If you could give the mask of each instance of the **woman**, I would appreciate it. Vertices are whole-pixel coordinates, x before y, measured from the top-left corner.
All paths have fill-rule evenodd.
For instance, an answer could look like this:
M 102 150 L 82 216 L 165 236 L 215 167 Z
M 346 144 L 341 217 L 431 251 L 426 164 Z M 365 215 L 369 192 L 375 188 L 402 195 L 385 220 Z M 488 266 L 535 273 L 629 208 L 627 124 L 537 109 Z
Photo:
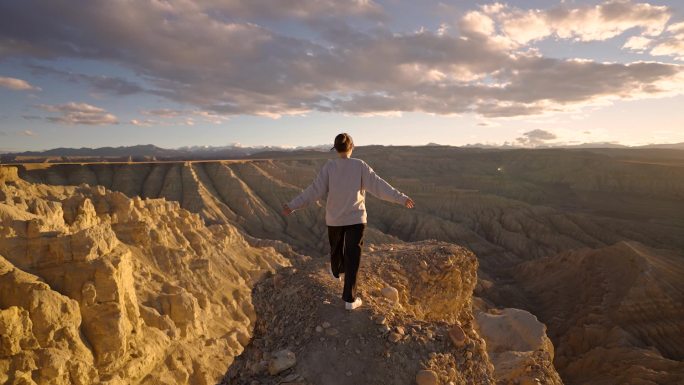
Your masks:
M 414 208 L 413 200 L 394 188 L 381 178 L 363 160 L 351 158 L 354 145 L 350 135 L 343 133 L 336 136 L 333 149 L 338 152 L 339 158 L 328 160 L 322 168 L 313 183 L 298 196 L 288 203 L 283 205 L 283 214 L 288 215 L 295 211 L 321 199 L 327 194 L 326 213 L 326 221 L 331 251 L 331 259 L 330 272 L 334 278 L 339 280 L 339 274 L 345 274 L 342 298 L 345 302 L 345 309 L 352 310 L 362 305 L 362 300 L 355 295 L 356 279 L 359 268 L 363 235 L 367 220 L 365 205 L 365 192 L 369 192 L 378 198 L 403 205 L 408 208 Z

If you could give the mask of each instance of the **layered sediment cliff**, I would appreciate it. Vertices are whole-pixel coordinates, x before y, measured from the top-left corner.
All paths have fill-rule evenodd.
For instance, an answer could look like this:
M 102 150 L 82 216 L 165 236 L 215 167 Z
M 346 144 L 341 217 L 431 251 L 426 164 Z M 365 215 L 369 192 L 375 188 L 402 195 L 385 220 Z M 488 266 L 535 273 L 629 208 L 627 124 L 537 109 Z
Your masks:
M 621 242 L 611 246 L 595 250 L 587 249 L 568 252 L 522 264 L 516 270 L 516 278 L 528 297 L 535 302 L 534 311 L 547 324 L 558 347 L 555 362 L 569 383 L 640 383 L 675 384 L 684 381 L 684 347 L 681 340 L 684 335 L 684 287 L 682 281 L 684 274 L 684 264 L 680 256 L 664 250 L 655 250 L 635 242 Z
M 253 247 L 248 244 L 238 230 L 228 224 L 209 226 L 197 215 L 180 208 L 178 203 L 162 200 L 132 199 L 101 187 L 62 187 L 31 184 L 16 177 L 16 170 L 0 167 L 0 331 L 0 383 L 75 384 L 214 384 L 223 374 L 225 369 L 248 342 L 256 319 L 251 300 L 251 286 L 265 273 L 290 263 L 272 247 Z

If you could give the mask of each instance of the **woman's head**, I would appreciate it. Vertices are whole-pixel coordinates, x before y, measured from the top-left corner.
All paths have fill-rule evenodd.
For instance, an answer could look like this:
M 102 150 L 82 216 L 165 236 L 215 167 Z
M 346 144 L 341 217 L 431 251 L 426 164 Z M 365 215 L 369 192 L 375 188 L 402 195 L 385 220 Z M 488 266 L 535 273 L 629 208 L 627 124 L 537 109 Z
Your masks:
M 338 153 L 343 154 L 351 152 L 354 147 L 353 139 L 349 134 L 345 133 L 341 133 L 336 136 L 334 142 L 334 148 Z

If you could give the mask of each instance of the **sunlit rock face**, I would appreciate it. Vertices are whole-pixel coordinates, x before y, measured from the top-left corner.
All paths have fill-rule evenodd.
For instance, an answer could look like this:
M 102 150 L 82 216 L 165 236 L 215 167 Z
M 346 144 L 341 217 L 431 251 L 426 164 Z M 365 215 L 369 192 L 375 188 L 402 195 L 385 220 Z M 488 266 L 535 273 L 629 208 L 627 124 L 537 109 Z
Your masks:
M 477 313 L 475 317 L 478 331 L 486 342 L 487 351 L 495 369 L 495 376 L 500 383 L 514 383 L 529 384 L 540 383 L 552 385 L 557 384 L 563 384 L 553 365 L 554 347 L 547 335 L 545 325 L 537 320 L 535 316 L 528 312 L 520 309 L 507 308 L 498 311 L 482 312 Z
M 272 247 L 251 247 L 234 227 L 228 224 L 209 226 L 197 215 L 180 208 L 178 203 L 157 199 L 153 200 L 131 199 L 119 192 L 88 186 L 66 187 L 31 184 L 17 178 L 15 169 L 3 167 L 0 176 L 0 287 L 0 382 L 30 381 L 54 384 L 179 384 L 214 384 L 249 340 L 255 319 L 251 298 L 251 285 L 265 273 L 290 263 Z

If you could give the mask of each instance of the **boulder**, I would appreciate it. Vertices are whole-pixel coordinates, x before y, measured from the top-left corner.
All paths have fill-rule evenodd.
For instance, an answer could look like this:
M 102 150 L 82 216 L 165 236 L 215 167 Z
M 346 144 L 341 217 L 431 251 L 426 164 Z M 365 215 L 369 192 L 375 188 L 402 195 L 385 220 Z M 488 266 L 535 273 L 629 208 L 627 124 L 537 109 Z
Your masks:
M 268 365 L 268 370 L 271 375 L 276 375 L 283 371 L 288 369 L 296 365 L 296 358 L 295 353 L 287 349 L 283 349 L 272 354 L 272 357 Z
M 439 380 L 437 375 L 434 371 L 430 370 L 422 370 L 417 373 L 416 378 L 416 385 L 439 385 Z
M 387 286 L 382 289 L 381 292 L 384 297 L 392 301 L 393 302 L 397 302 L 399 299 L 399 293 L 397 289 L 391 286 Z

